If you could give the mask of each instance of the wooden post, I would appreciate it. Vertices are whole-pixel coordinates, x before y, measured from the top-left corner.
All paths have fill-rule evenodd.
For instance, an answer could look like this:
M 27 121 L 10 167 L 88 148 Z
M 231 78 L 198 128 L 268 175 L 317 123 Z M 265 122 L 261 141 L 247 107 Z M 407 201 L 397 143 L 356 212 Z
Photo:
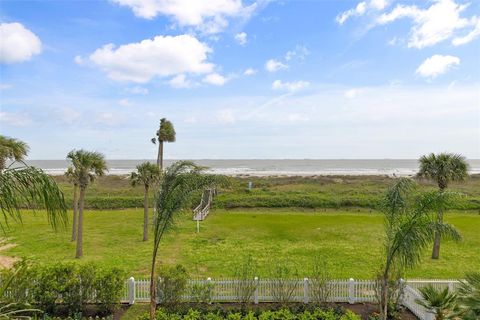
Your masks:
M 128 293 L 127 296 L 128 301 L 129 305 L 133 305 L 135 302 L 135 279 L 132 277 L 130 277 L 127 282 Z
M 354 288 L 355 282 L 353 278 L 350 278 L 348 282 L 348 295 L 349 293 L 348 299 L 348 303 L 351 304 L 355 303 L 355 298 L 354 294 L 355 292 Z
M 259 288 L 259 281 L 258 277 L 256 277 L 254 278 L 255 284 L 254 299 L 254 303 L 257 304 L 259 303 L 259 292 L 258 294 Z
M 308 278 L 304 278 L 304 297 L 303 301 L 305 304 L 309 303 L 309 282 Z

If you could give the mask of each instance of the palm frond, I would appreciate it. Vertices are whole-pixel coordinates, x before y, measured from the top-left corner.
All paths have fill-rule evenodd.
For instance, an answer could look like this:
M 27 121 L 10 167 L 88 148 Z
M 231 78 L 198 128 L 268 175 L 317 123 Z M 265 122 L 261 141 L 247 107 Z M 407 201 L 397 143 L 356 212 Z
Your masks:
M 63 194 L 58 187 L 54 180 L 40 169 L 34 167 L 26 166 L 28 167 L 8 169 L 0 173 L 0 211 L 3 216 L 3 220 L 7 225 L 9 218 L 22 222 L 20 211 L 21 208 L 27 208 L 35 210 L 41 208 L 46 209 L 48 221 L 55 230 L 59 226 L 65 226 L 67 221 L 66 206 Z M 4 225 L 0 221 L 0 225 L 3 229 Z

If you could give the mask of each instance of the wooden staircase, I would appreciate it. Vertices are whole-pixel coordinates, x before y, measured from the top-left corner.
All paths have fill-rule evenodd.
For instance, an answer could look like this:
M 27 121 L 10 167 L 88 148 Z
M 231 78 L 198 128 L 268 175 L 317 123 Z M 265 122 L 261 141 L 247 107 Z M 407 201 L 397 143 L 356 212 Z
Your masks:
M 215 194 L 215 189 L 205 189 L 202 194 L 201 202 L 200 203 L 193 211 L 193 220 L 196 221 L 202 221 L 208 216 L 212 201 Z

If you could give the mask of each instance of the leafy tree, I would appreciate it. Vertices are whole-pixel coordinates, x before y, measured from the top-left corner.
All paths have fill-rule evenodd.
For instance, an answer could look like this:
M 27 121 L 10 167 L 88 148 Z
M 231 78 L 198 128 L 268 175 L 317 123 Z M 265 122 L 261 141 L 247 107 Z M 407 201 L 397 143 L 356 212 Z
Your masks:
M 418 289 L 420 292 L 423 299 L 417 299 L 416 302 L 424 307 L 430 311 L 430 313 L 434 314 L 436 320 L 442 320 L 451 318 L 455 310 L 457 305 L 456 301 L 457 297 L 456 293 L 450 291 L 448 287 L 442 290 L 435 289 L 432 285 L 429 285 Z
M 72 234 L 71 241 L 75 241 L 77 237 L 77 233 L 78 213 L 78 178 L 76 174 L 77 173 L 74 168 L 70 166 L 65 173 L 65 175 L 69 181 L 69 182 L 73 184 L 74 189 L 73 190 L 73 213 Z
M 437 183 L 440 192 L 444 192 L 450 182 L 465 180 L 468 176 L 468 165 L 465 158 L 458 154 L 444 153 L 436 154 L 432 154 L 425 156 L 423 156 L 419 159 L 420 165 L 418 177 L 429 179 Z M 440 231 L 436 231 L 434 243 L 432 251 L 432 259 L 439 259 L 441 236 Z M 437 220 L 439 224 L 442 224 L 443 220 L 444 207 L 439 207 L 437 213 Z
M 0 135 L 0 212 L 3 216 L 0 226 L 3 229 L 9 218 L 22 222 L 20 209 L 24 207 L 35 209 L 41 207 L 46 209 L 48 220 L 55 230 L 58 225 L 65 225 L 67 219 L 66 212 L 66 207 L 63 194 L 58 187 L 54 180 L 40 169 L 25 164 L 24 159 L 28 152 L 28 148 L 27 144 L 19 140 Z M 11 160 L 12 164 L 8 166 L 7 165 Z M 16 165 L 20 164 L 20 166 L 12 166 Z
M 143 236 L 143 241 L 148 241 L 148 209 L 149 205 L 148 202 L 148 198 L 149 188 L 159 181 L 161 173 L 159 167 L 155 165 L 148 162 L 145 162 L 136 166 L 137 172 L 132 172 L 130 176 L 131 184 L 134 186 L 139 185 L 143 185 L 144 189 L 144 213 Z
M 156 197 L 156 211 L 154 214 L 153 225 L 154 237 L 150 279 L 150 320 L 155 319 L 156 297 L 156 292 L 155 269 L 158 251 L 162 239 L 165 233 L 174 225 L 175 219 L 182 209 L 188 205 L 190 197 L 193 193 L 206 188 L 210 188 L 225 181 L 223 177 L 212 175 L 206 175 L 201 173 L 201 168 L 189 161 L 178 161 L 171 165 L 163 174 Z
M 97 176 L 102 176 L 107 170 L 107 166 L 103 154 L 96 152 L 91 152 L 83 150 L 73 150 L 67 155 L 67 159 L 72 162 L 73 169 L 80 191 L 79 200 L 77 240 L 76 253 L 76 258 L 81 258 L 83 255 L 83 219 L 85 196 L 86 190 L 89 184 L 94 181 Z
M 467 273 L 467 274 L 458 291 L 458 301 L 460 309 L 461 319 L 466 320 L 476 320 L 480 319 L 480 272 Z
M 413 268 L 419 263 L 423 251 L 434 239 L 434 234 L 438 231 L 443 236 L 457 240 L 461 238 L 458 232 L 453 226 L 434 219 L 430 213 L 442 206 L 451 198 L 447 192 L 431 192 L 419 195 L 415 192 L 416 186 L 414 182 L 407 178 L 399 178 L 387 192 L 381 206 L 385 216 L 385 255 L 380 277 L 380 302 L 382 318 L 386 320 L 388 316 L 389 296 L 391 280 L 397 274 L 401 274 L 404 270 Z
M 163 142 L 175 142 L 176 138 L 176 133 L 173 125 L 170 121 L 163 117 L 160 121 L 160 126 L 156 133 L 156 137 L 151 139 L 152 143 L 156 144 L 157 140 L 159 142 L 159 146 L 157 158 L 157 164 L 161 171 L 163 168 Z

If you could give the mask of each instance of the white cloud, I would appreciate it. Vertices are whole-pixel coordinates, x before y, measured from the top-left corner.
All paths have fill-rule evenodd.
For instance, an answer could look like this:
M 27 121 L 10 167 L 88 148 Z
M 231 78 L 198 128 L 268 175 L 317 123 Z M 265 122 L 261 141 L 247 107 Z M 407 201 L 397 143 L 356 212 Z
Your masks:
M 12 85 L 11 84 L 1 83 L 0 84 L 0 91 L 7 90 L 12 88 Z
M 459 45 L 472 41 L 479 34 L 480 30 L 475 31 L 478 26 L 477 18 L 467 19 L 460 16 L 467 6 L 458 4 L 453 0 L 435 0 L 431 6 L 425 9 L 421 9 L 414 5 L 407 6 L 405 5 L 397 5 L 391 12 L 383 14 L 378 18 L 377 23 L 382 25 L 390 23 L 402 18 L 409 18 L 413 20 L 413 25 L 410 31 L 410 37 L 408 41 L 408 47 L 421 48 L 431 46 L 448 39 L 454 36 L 457 31 L 473 25 L 475 29 L 469 34 L 463 37 L 454 39 L 454 44 Z
M 0 112 L 0 123 L 3 123 L 7 125 L 18 127 L 23 127 L 28 125 L 31 124 L 32 120 L 27 115 L 23 114 L 7 112 Z
M 223 109 L 225 110 L 220 110 L 217 114 L 216 118 L 219 123 L 224 124 L 231 124 L 235 123 L 236 120 L 232 110 L 228 109 Z
M 63 107 L 63 108 L 56 110 L 55 109 L 55 114 L 59 117 L 61 121 L 68 124 L 72 124 L 73 123 L 81 117 L 81 113 L 74 109 L 75 108 L 67 107 Z
M 247 34 L 244 32 L 240 32 L 242 33 L 238 33 L 235 35 L 235 39 L 240 45 L 244 46 L 247 42 Z
M 351 89 L 350 89 L 346 91 L 345 90 L 344 96 L 349 99 L 353 99 L 355 98 L 364 91 L 363 89 L 355 88 Z
M 5 63 L 9 64 L 14 63 L 18 63 L 30 60 L 33 56 L 41 53 L 42 49 L 42 44 L 39 38 L 32 32 L 19 23 L 0 23 L 0 63 Z
M 209 74 L 201 80 L 205 83 L 212 84 L 212 85 L 221 86 L 225 84 L 228 80 L 227 78 L 217 73 L 213 73 Z
M 456 37 L 452 40 L 452 44 L 456 46 L 463 45 L 468 43 L 472 41 L 476 38 L 480 36 L 480 17 L 472 17 L 471 22 L 472 25 L 474 25 L 474 29 L 467 34 L 463 36 Z
M 345 23 L 350 17 L 363 15 L 366 11 L 367 3 L 363 1 L 359 3 L 358 3 L 356 7 L 348 10 L 342 13 L 336 17 L 336 22 L 341 25 Z
M 119 116 L 113 113 L 109 112 L 104 112 L 97 114 L 96 119 L 97 123 L 98 123 L 110 126 L 114 126 L 119 124 L 123 122 L 122 121 L 121 116 Z
M 197 27 L 202 31 L 208 33 L 217 33 L 224 29 L 228 24 L 228 18 L 233 17 L 248 18 L 253 13 L 257 6 L 256 3 L 249 6 L 244 6 L 241 0 L 214 0 L 202 1 L 180 0 L 111 0 L 116 3 L 131 8 L 136 16 L 147 19 L 152 19 L 160 14 L 172 17 L 175 22 L 182 27 L 187 26 Z
M 150 91 L 146 88 L 138 86 L 134 86 L 136 87 L 128 88 L 127 91 L 134 94 L 147 95 L 149 92 Z
M 79 65 L 82 65 L 84 62 L 84 60 L 82 56 L 78 55 L 77 54 L 74 58 L 74 62 Z
M 244 71 L 244 75 L 250 76 L 256 74 L 257 70 L 256 70 L 252 68 L 248 68 Z
M 383 9 L 389 5 L 389 1 L 385 0 L 372 0 L 368 1 L 364 1 L 357 3 L 356 7 L 343 12 L 336 17 L 336 22 L 342 26 L 346 21 L 352 17 L 357 17 L 365 15 L 369 10 L 374 10 L 379 11 Z
M 297 113 L 293 113 L 295 114 L 288 114 L 286 119 L 287 119 L 288 122 L 293 123 L 300 123 L 309 121 L 309 119 L 307 116 Z
M 168 81 L 171 87 L 178 89 L 184 88 L 190 88 L 193 86 L 192 82 L 188 80 L 185 74 L 179 74 Z
M 156 76 L 161 77 L 173 76 L 184 73 L 192 73 L 197 74 L 208 73 L 212 71 L 214 66 L 212 63 L 207 62 L 207 54 L 212 51 L 207 45 L 201 42 L 191 35 L 181 35 L 177 36 L 157 36 L 152 39 L 147 39 L 137 43 L 122 45 L 117 48 L 112 44 L 107 44 L 90 55 L 89 59 L 96 65 L 106 72 L 109 78 L 118 81 L 129 81 L 141 83 L 146 83 Z
M 417 69 L 416 73 L 423 77 L 430 78 L 434 78 L 446 72 L 454 66 L 460 64 L 460 58 L 453 56 L 435 55 L 425 60 Z
M 288 51 L 285 55 L 285 60 L 288 61 L 289 61 L 294 58 L 299 58 L 297 59 L 303 60 L 307 57 L 306 56 L 310 54 L 310 51 L 304 46 L 297 45 L 294 50 L 292 50 Z
M 117 102 L 122 106 L 127 107 L 129 107 L 133 105 L 133 104 L 130 100 L 125 98 L 126 99 L 122 99 Z
M 192 124 L 197 122 L 197 119 L 193 116 L 187 116 L 184 120 L 185 123 Z
M 279 70 L 288 68 L 288 65 L 285 64 L 279 61 L 274 59 L 269 59 L 265 64 L 265 69 L 270 72 L 275 72 Z
M 272 89 L 277 90 L 286 90 L 292 92 L 294 92 L 305 88 L 309 86 L 310 82 L 304 81 L 282 82 L 281 80 L 275 80 L 272 84 Z

